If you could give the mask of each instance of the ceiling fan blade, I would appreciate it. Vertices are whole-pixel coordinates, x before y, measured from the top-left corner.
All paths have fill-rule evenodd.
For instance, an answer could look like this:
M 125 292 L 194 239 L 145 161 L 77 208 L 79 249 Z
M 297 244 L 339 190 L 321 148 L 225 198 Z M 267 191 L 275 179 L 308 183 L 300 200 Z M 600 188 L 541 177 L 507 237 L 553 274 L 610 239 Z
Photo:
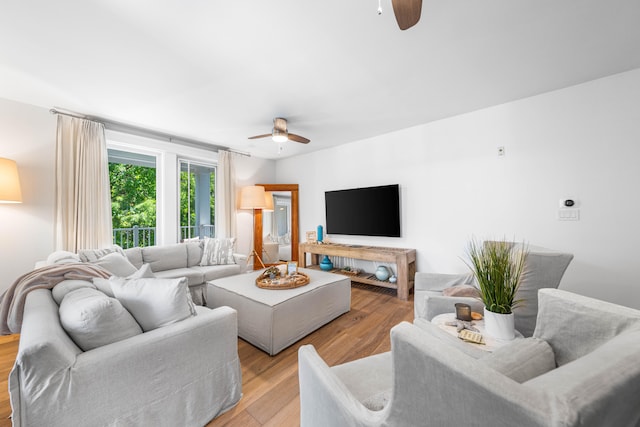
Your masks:
M 254 136 L 247 138 L 250 139 L 256 139 L 268 137 L 270 137 L 273 135 L 270 133 L 268 134 L 266 134 Z
M 392 0 L 392 4 L 397 22 L 401 30 L 405 30 L 415 25 L 420 20 L 421 12 L 422 0 Z
M 295 134 L 289 133 L 288 136 L 289 140 L 297 142 L 306 144 L 310 142 L 310 140 L 306 138 Z

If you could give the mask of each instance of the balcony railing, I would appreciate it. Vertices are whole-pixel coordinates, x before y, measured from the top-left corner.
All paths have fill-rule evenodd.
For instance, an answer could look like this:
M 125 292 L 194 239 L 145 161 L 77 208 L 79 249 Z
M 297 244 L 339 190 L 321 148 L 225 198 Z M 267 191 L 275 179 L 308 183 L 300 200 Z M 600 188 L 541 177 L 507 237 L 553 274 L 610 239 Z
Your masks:
M 181 240 L 197 237 L 203 238 L 206 237 L 215 237 L 215 225 L 209 225 L 211 224 L 203 225 L 197 226 L 180 226 L 180 241 Z
M 133 247 L 144 246 L 153 246 L 156 242 L 156 227 L 144 227 L 134 226 L 130 228 L 119 228 L 113 229 L 113 243 L 118 245 L 125 249 Z
M 134 226 L 129 228 L 119 228 L 113 229 L 113 243 L 118 245 L 125 249 L 133 247 L 139 247 L 152 246 L 156 244 L 156 227 L 144 227 Z M 201 225 L 199 226 L 180 226 L 180 241 L 188 238 L 199 237 L 215 237 L 215 225 Z

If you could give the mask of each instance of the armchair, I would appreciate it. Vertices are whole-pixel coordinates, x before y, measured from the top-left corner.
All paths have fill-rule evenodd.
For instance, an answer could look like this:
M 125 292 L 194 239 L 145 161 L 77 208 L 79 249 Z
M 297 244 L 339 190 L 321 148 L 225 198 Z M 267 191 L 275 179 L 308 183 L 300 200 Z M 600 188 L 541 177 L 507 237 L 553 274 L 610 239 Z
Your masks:
M 404 322 L 391 330 L 392 351 L 388 353 L 369 357 L 329 368 L 310 344 L 299 349 L 301 427 L 334 425 L 353 426 L 460 426 L 464 425 L 487 426 L 640 426 L 640 363 L 640 311 L 555 289 L 543 289 L 538 292 L 540 308 L 536 329 L 532 338 L 519 339 L 492 354 L 476 357 L 461 351 L 465 343 L 448 341 L 437 326 L 418 318 L 421 327 Z M 531 370 L 533 357 L 546 361 Z
M 528 245 L 529 252 L 525 261 L 525 266 L 519 290 L 516 295 L 516 299 L 521 299 L 525 302 L 514 310 L 515 328 L 526 337 L 532 336 L 535 326 L 538 306 L 537 295 L 538 290 L 542 288 L 557 288 L 574 255 L 535 246 Z M 414 293 L 414 312 L 415 318 L 423 318 L 430 321 L 436 315 L 454 311 L 454 304 L 460 302 L 471 305 L 473 311 L 483 312 L 483 303 L 476 298 L 470 297 L 448 296 L 442 295 L 445 289 L 463 285 L 472 285 L 474 280 L 472 274 L 448 274 L 426 273 L 417 272 L 415 276 Z M 522 250 L 522 244 L 514 244 L 512 251 Z

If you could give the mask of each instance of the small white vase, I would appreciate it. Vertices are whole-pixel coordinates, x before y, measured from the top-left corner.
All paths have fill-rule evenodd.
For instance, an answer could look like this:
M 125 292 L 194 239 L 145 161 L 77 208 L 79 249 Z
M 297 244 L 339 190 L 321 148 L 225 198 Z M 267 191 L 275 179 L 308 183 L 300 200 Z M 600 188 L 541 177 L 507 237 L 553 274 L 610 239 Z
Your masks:
M 507 314 L 494 313 L 485 308 L 484 313 L 485 328 L 486 334 L 494 338 L 502 340 L 513 340 L 515 336 L 514 316 L 513 313 Z

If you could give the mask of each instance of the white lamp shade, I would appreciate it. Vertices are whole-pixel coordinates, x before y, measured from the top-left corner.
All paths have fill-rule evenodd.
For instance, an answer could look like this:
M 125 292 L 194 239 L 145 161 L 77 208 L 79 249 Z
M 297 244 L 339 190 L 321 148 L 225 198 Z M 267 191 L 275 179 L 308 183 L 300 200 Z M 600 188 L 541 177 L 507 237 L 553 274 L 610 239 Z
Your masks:
M 22 199 L 18 172 L 16 162 L 12 160 L 4 158 L 0 158 L 0 203 L 21 203 Z
M 265 192 L 265 206 L 262 211 L 274 211 L 274 201 L 272 192 Z
M 266 204 L 265 193 L 264 187 L 260 186 L 248 186 L 241 189 L 240 204 L 240 209 L 261 209 L 265 208 Z

